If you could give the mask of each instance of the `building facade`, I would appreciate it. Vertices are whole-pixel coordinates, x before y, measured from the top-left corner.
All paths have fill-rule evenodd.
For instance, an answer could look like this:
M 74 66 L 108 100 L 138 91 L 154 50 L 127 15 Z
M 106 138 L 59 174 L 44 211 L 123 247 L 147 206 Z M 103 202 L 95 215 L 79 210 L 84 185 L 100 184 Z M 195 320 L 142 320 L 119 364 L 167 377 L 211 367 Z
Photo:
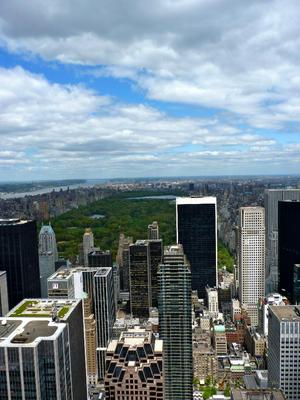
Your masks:
M 83 236 L 82 251 L 83 263 L 86 268 L 88 265 L 88 254 L 93 251 L 94 247 L 94 236 L 92 231 L 90 228 L 86 228 Z
M 82 400 L 87 398 L 82 306 L 81 301 L 52 301 L 32 299 L 26 299 L 9 312 L 7 318 L 1 318 L 0 329 L 0 399 L 24 399 L 41 400 L 45 399 L 54 400 L 62 399 L 69 400 Z
M 9 308 L 13 307 L 26 297 L 40 297 L 40 281 L 37 236 L 36 225 L 35 221 L 28 220 L 12 219 L 6 220 L 0 219 L 0 270 L 7 272 L 7 280 L 9 304 Z
M 176 229 L 177 243 L 182 244 L 185 253 L 191 267 L 192 281 L 192 289 L 198 291 L 198 296 L 205 299 L 206 293 L 205 289 L 206 285 L 213 287 L 217 286 L 217 205 L 215 197 L 194 198 L 176 198 Z
M 158 240 L 159 238 L 159 226 L 157 221 L 153 221 L 151 225 L 150 223 L 148 226 L 148 239 L 153 240 Z
M 107 400 L 122 400 L 126 399 L 135 400 L 145 399 L 160 400 L 164 400 L 163 349 L 163 342 L 155 337 L 150 331 L 137 327 L 133 329 L 129 329 L 121 334 L 119 339 L 110 342 L 107 350 L 106 359 L 105 390 Z
M 269 325 L 268 348 L 268 355 L 269 387 L 280 388 L 285 395 L 287 400 L 299 400 L 300 396 L 300 382 L 299 378 L 300 374 L 300 308 L 296 306 L 269 306 Z
M 278 285 L 278 273 L 279 275 L 278 266 L 278 202 L 285 200 L 300 200 L 300 189 L 266 189 L 264 199 L 265 215 L 266 237 L 266 294 L 279 290 Z
M 300 223 L 300 201 L 279 201 L 278 206 L 278 255 L 279 277 L 279 292 L 283 295 L 287 296 L 290 301 L 294 303 L 293 292 L 294 270 L 294 265 L 300 263 L 300 244 L 298 227 Z
M 110 251 L 109 250 L 105 251 L 99 250 L 92 250 L 88 255 L 88 266 L 94 268 L 99 268 L 104 267 L 111 268 L 112 266 L 112 256 Z
M 159 267 L 158 277 L 159 285 L 159 315 L 160 337 L 163 341 L 164 345 L 165 379 L 165 400 L 191 400 L 193 395 L 193 368 L 192 345 L 192 316 L 191 293 L 191 274 L 189 266 L 184 255 L 182 246 L 176 245 L 165 248 L 163 262 Z
M 265 290 L 265 222 L 264 209 L 261 207 L 242 207 L 239 211 L 239 225 L 237 229 L 237 241 L 238 253 L 237 255 L 239 271 L 239 297 L 242 305 L 247 311 L 251 320 L 251 325 L 258 326 L 258 300 L 264 296 Z
M 105 356 L 108 343 L 112 337 L 113 327 L 116 317 L 114 290 L 113 273 L 112 268 L 99 268 L 94 277 L 94 304 L 96 327 L 97 349 L 97 368 L 99 380 L 103 380 L 105 372 Z
M 130 277 L 130 301 L 131 313 L 133 317 L 149 318 L 149 313 L 151 294 L 151 279 L 150 270 L 151 266 L 150 261 L 150 249 L 149 242 L 144 240 L 138 240 L 136 243 L 129 246 L 129 255 Z

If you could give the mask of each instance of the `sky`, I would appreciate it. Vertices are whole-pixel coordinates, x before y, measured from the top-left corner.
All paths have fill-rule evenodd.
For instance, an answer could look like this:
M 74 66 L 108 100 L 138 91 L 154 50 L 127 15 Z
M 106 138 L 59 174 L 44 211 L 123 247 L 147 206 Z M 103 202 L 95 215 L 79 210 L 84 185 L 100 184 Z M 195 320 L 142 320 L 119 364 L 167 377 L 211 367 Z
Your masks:
M 300 0 L 151 0 L 32 0 L 25 2 L 10 0 L 0 2 L 0 181 L 41 179 L 224 175 L 267 174 L 296 174 L 300 171 Z

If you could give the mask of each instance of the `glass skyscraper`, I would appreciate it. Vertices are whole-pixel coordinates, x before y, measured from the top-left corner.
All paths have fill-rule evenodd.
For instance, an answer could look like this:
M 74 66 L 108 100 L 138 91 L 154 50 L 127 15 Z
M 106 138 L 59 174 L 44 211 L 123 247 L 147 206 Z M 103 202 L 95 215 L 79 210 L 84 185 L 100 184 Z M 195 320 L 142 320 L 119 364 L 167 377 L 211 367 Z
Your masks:
M 40 297 L 40 278 L 39 269 L 38 248 L 36 222 L 31 220 L 9 219 L 0 219 L 0 270 L 6 271 L 7 275 L 7 280 L 9 304 L 9 308 L 13 307 L 25 298 Z
M 164 252 L 164 258 L 163 262 L 159 267 L 158 275 L 159 289 L 159 315 L 160 337 L 163 341 L 164 351 L 165 379 L 165 400 L 191 400 L 193 397 L 193 369 L 192 346 L 192 316 L 191 293 L 191 273 L 181 245 L 174 245 L 166 248 Z
M 198 296 L 202 298 L 206 297 L 206 286 L 215 287 L 217 283 L 217 206 L 215 197 L 205 197 L 201 198 L 176 198 L 176 224 L 177 242 L 183 245 L 184 252 L 191 266 L 192 280 L 192 289 L 198 291 Z
M 299 237 L 300 215 L 300 201 L 279 201 L 278 206 L 278 254 L 279 276 L 279 291 L 293 301 L 293 291 L 294 269 L 294 265 L 300 263 L 300 244 Z

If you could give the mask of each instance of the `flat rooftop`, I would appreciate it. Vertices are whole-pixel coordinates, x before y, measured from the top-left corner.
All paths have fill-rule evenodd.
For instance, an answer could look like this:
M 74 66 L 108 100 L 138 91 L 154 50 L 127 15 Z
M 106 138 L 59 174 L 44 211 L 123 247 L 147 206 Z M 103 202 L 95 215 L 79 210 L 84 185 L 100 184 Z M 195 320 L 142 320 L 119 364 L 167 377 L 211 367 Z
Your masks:
M 16 218 L 13 218 L 9 219 L 0 219 L 0 225 L 20 225 L 28 223 L 26 222 L 31 222 L 31 220 L 24 220 Z
M 69 268 L 65 268 L 57 271 L 48 278 L 48 280 L 67 280 L 71 278 L 73 274 L 73 270 Z
M 28 346 L 32 347 L 37 345 L 42 340 L 55 340 L 66 326 L 66 323 L 62 322 L 55 322 L 48 318 L 39 319 L 25 318 L 16 319 L 7 317 L 8 318 L 0 318 L 0 347 L 13 347 Z
M 239 389 L 233 388 L 232 391 L 232 395 L 231 399 L 234 400 L 285 400 L 284 396 L 280 390 L 272 389 Z
M 8 312 L 7 317 L 24 318 L 52 318 L 54 314 L 61 319 L 68 316 L 78 303 L 81 300 L 57 299 L 25 299 Z
M 300 308 L 299 306 L 291 305 L 286 305 L 284 306 L 270 306 L 269 308 L 278 319 L 280 321 L 290 320 L 291 321 L 300 321 Z

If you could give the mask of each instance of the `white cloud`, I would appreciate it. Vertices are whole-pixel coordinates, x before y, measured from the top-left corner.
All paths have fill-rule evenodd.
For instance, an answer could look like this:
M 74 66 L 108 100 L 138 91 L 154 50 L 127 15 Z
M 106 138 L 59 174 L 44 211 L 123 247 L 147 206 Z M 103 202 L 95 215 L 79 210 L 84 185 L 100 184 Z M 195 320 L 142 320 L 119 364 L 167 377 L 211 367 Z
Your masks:
M 244 163 L 243 157 L 247 156 L 247 162 L 264 159 L 268 150 L 272 156 L 282 150 L 274 137 L 266 137 L 250 130 L 246 132 L 233 124 L 227 124 L 215 118 L 175 118 L 148 106 L 140 104 L 134 105 L 120 103 L 99 95 L 81 86 L 52 84 L 42 76 L 30 73 L 18 67 L 11 69 L 0 68 L 0 135 L 1 139 L 0 164 L 0 178 L 4 179 L 18 171 L 26 171 L 36 177 L 46 177 L 79 176 L 88 177 L 110 176 L 165 175 L 178 173 L 197 174 L 205 163 L 211 174 L 221 163 L 229 163 L 233 169 Z M 286 155 L 290 157 L 291 148 L 287 146 Z M 250 149 L 256 147 L 264 150 L 259 152 Z

